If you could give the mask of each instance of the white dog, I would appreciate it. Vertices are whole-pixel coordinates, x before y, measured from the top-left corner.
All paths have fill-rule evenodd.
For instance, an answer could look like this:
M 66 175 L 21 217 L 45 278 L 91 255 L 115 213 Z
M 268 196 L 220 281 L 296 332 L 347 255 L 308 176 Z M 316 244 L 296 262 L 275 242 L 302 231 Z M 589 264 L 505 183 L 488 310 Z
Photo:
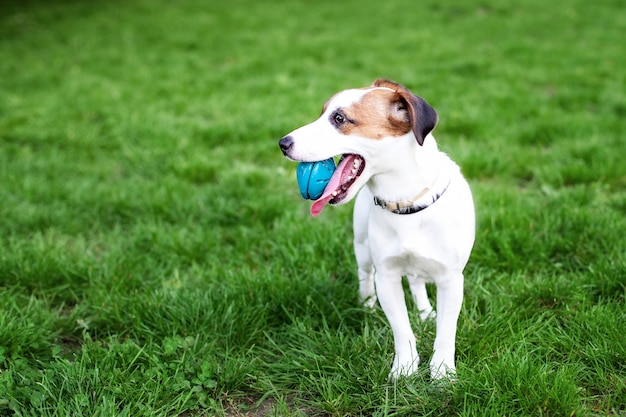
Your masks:
M 419 359 L 404 297 L 401 277 L 406 276 L 422 319 L 435 315 L 427 297 L 425 282 L 434 282 L 437 289 L 436 335 L 430 369 L 432 379 L 450 378 L 455 372 L 455 342 L 457 322 L 463 299 L 463 272 L 473 245 L 475 230 L 474 208 L 470 188 L 456 164 L 445 154 L 439 151 L 432 132 L 439 118 L 434 109 L 403 86 L 387 80 L 378 79 L 370 87 L 339 92 L 326 103 L 319 119 L 292 132 L 279 141 L 281 149 L 290 160 L 312 162 L 343 154 L 341 159 L 322 196 L 314 202 L 310 213 L 317 216 L 326 204 L 338 205 L 348 202 L 358 194 L 354 208 L 354 248 L 357 261 L 361 297 L 367 305 L 373 306 L 377 298 L 393 330 L 395 352 L 390 377 L 395 378 L 416 372 Z

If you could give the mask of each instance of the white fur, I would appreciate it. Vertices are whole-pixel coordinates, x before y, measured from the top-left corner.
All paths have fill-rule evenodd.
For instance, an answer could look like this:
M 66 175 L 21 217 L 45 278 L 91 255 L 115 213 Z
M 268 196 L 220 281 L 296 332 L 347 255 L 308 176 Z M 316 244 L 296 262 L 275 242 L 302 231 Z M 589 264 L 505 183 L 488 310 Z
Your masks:
M 455 343 L 457 323 L 463 299 L 463 270 L 468 260 L 474 239 L 474 209 L 470 188 L 456 164 L 446 155 L 438 150 L 434 137 L 429 133 L 421 147 L 412 132 L 400 137 L 387 137 L 379 140 L 340 133 L 329 121 L 329 115 L 338 108 L 347 108 L 372 89 L 360 89 L 341 92 L 335 96 L 319 119 L 290 133 L 294 145 L 285 153 L 289 158 L 299 161 L 317 161 L 345 153 L 360 154 L 366 161 L 365 170 L 340 205 L 351 200 L 361 188 L 354 205 L 354 249 L 358 266 L 360 296 L 366 305 L 373 306 L 378 300 L 390 324 L 394 336 L 395 354 L 390 375 L 393 379 L 416 372 L 419 361 L 415 338 L 410 323 L 401 280 L 407 276 L 412 294 L 422 319 L 435 316 L 426 292 L 425 283 L 433 282 L 437 289 L 436 335 L 430 369 L 432 378 L 438 379 L 455 374 Z M 444 189 L 449 184 L 444 194 L 428 208 L 417 213 L 406 215 L 395 214 L 373 204 L 373 196 L 390 201 L 402 201 L 418 194 L 428 186 L 435 192 Z M 424 201 L 432 200 L 432 192 L 423 197 Z

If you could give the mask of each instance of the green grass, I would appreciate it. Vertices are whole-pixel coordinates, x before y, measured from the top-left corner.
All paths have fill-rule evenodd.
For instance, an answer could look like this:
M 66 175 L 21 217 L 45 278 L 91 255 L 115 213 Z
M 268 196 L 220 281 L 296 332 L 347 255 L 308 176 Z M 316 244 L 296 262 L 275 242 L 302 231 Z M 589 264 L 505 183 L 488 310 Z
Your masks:
M 274 416 L 519 416 L 626 416 L 626 122 L 626 51 L 623 46 L 626 18 L 621 1 L 473 1 L 250 1 L 51 1 L 2 2 L 0 13 L 0 416 Z M 351 242 L 351 207 L 331 208 L 314 220 L 298 194 L 293 164 L 282 157 L 276 142 L 282 135 L 316 117 L 323 102 L 337 90 L 370 84 L 377 76 L 397 80 L 427 99 L 441 114 L 436 134 L 441 148 L 460 164 L 474 191 L 478 219 L 476 244 L 466 272 L 466 295 L 458 330 L 458 381 L 451 385 L 432 384 L 425 365 L 416 376 L 392 384 L 387 378 L 393 352 L 390 330 L 381 311 L 360 308 Z M 419 323 L 412 312 L 423 364 L 431 357 L 434 323 Z

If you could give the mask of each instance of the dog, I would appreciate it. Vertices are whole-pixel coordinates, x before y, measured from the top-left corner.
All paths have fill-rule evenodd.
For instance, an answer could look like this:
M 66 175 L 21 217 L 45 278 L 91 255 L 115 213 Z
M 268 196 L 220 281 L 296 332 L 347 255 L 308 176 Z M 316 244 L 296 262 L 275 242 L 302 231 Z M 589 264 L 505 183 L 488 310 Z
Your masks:
M 312 204 L 311 213 L 316 217 L 327 204 L 342 205 L 355 198 L 353 223 L 354 231 L 354 250 L 358 266 L 359 290 L 361 300 L 369 307 L 378 301 L 392 329 L 395 352 L 390 373 L 390 379 L 411 375 L 418 370 L 419 358 L 404 296 L 402 278 L 406 277 L 421 320 L 436 316 L 436 333 L 430 367 L 431 378 L 436 380 L 455 377 L 455 344 L 457 323 L 463 301 L 464 269 L 470 256 L 475 236 L 475 217 L 472 193 L 458 166 L 444 153 L 439 150 L 432 133 L 438 121 L 438 114 L 425 100 L 413 94 L 404 86 L 385 79 L 377 79 L 370 87 L 344 90 L 331 97 L 323 106 L 321 116 L 316 120 L 291 132 L 279 141 L 280 149 L 288 159 L 301 162 L 312 162 L 342 155 L 338 166 L 320 198 Z M 428 281 L 436 285 L 436 314 L 430 304 L 425 285 Z

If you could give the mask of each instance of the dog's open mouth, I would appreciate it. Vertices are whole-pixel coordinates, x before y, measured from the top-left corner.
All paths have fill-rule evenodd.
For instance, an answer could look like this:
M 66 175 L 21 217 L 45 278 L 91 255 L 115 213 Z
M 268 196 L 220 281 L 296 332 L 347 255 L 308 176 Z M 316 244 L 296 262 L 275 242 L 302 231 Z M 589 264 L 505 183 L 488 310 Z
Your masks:
M 314 202 L 311 208 L 311 214 L 316 217 L 328 203 L 333 204 L 337 204 L 347 197 L 350 187 L 354 184 L 358 177 L 362 174 L 365 167 L 365 161 L 360 155 L 352 154 L 343 154 L 335 171 L 324 191 L 321 197 Z

